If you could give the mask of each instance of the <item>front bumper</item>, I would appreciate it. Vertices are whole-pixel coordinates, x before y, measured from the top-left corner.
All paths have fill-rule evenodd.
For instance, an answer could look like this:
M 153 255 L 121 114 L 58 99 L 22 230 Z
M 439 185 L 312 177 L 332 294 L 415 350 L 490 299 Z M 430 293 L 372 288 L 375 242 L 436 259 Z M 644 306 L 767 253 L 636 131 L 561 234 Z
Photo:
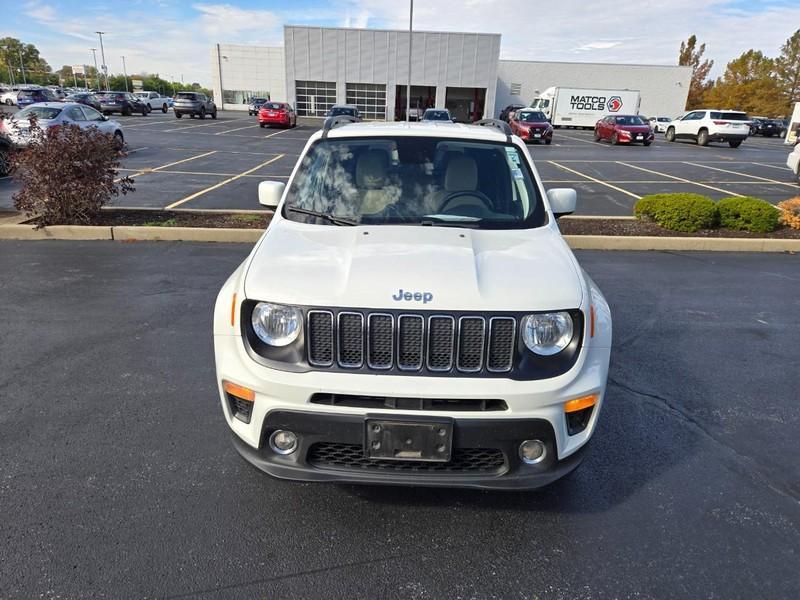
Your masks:
M 557 459 L 553 429 L 548 421 L 539 419 L 512 420 L 502 419 L 455 419 L 453 446 L 456 456 L 459 450 L 470 458 L 455 459 L 447 463 L 428 463 L 404 461 L 370 461 L 359 457 L 359 448 L 363 447 L 366 416 L 290 411 L 276 411 L 269 414 L 263 425 L 260 448 L 254 448 L 233 434 L 233 445 L 245 459 L 256 467 L 277 478 L 301 481 L 406 485 L 437 487 L 466 487 L 486 489 L 532 489 L 544 486 L 564 476 L 577 467 L 583 459 L 586 445 L 562 460 Z M 280 455 L 270 449 L 268 442 L 271 433 L 280 429 L 297 433 L 300 440 L 297 450 L 288 455 Z M 526 464 L 517 457 L 520 440 L 535 439 L 543 441 L 547 448 L 544 459 L 536 464 Z M 413 415 L 403 415 L 402 420 L 413 420 Z M 380 414 L 374 415 L 386 420 L 386 415 Z

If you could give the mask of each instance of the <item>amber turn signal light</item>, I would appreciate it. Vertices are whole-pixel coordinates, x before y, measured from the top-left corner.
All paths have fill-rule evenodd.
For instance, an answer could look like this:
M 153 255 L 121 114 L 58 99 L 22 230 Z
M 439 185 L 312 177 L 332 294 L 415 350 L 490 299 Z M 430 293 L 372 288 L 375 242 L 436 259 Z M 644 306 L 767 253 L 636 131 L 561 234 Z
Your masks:
M 598 400 L 598 395 L 595 394 L 590 395 L 574 399 L 569 401 L 564 404 L 564 413 L 570 413 L 577 412 L 594 406 Z
M 254 402 L 255 396 L 255 392 L 252 390 L 243 386 L 233 383 L 229 381 L 223 380 L 223 388 L 226 393 L 236 397 L 250 402 Z

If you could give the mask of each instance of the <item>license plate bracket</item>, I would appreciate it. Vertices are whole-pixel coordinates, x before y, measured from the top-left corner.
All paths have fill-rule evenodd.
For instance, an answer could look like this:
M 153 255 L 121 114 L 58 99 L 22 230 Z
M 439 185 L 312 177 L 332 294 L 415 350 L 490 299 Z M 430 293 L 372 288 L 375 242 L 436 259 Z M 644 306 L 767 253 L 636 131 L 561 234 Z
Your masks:
M 365 454 L 370 459 L 430 462 L 447 462 L 451 459 L 452 448 L 453 424 L 452 420 L 410 421 L 366 419 L 365 426 Z

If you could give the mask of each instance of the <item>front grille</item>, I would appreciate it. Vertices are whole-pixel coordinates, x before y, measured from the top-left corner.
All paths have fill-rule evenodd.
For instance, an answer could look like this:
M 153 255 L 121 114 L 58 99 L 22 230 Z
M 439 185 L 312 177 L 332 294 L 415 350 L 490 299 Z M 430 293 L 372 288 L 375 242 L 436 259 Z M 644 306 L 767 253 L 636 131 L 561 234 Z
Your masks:
M 311 396 L 310 402 L 315 404 L 373 409 L 444 411 L 503 411 L 508 410 L 506 402 L 501 399 L 448 399 L 374 396 L 323 393 L 316 393 Z
M 251 419 L 253 403 L 242 399 L 230 394 L 226 393 L 230 409 L 233 416 L 244 423 L 249 423 Z
M 507 470 L 505 457 L 502 451 L 497 449 L 467 448 L 453 448 L 451 460 L 445 463 L 434 462 L 380 460 L 367 458 L 361 445 L 327 442 L 312 444 L 306 459 L 312 466 L 322 469 L 411 473 L 493 473 L 499 474 Z
M 455 371 L 463 373 L 478 373 L 485 370 L 495 374 L 512 371 L 516 342 L 516 319 L 510 316 L 492 317 L 488 320 L 481 316 L 456 316 L 437 314 L 426 316 L 418 314 L 365 313 L 358 311 L 341 311 L 335 316 L 330 310 L 308 310 L 307 323 L 307 348 L 309 364 L 316 367 L 340 367 L 345 369 L 396 370 L 408 372 L 446 373 Z

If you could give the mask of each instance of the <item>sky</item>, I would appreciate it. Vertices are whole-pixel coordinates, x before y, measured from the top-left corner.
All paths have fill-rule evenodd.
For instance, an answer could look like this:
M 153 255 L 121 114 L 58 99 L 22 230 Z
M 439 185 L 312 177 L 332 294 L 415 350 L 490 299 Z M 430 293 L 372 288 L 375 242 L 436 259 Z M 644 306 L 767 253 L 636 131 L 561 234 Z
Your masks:
M 413 28 L 422 30 L 502 33 L 501 59 L 656 64 L 676 64 L 680 43 L 694 32 L 706 46 L 706 56 L 715 60 L 713 75 L 721 75 L 727 62 L 752 47 L 774 57 L 783 43 L 800 25 L 800 0 L 618 0 L 614 3 L 573 0 L 543 3 L 526 0 L 416 0 Z M 113 2 L 21 0 L 13 10 L 3 11 L 0 37 L 11 36 L 36 45 L 47 62 L 55 69 L 67 64 L 93 64 L 91 48 L 100 48 L 96 30 L 108 32 L 102 37 L 110 73 L 122 73 L 122 55 L 126 57 L 127 73 L 159 73 L 162 77 L 211 85 L 210 50 L 215 43 L 282 45 L 284 24 L 406 29 L 408 25 L 408 0 L 232 0 L 228 2 L 157 0 Z

